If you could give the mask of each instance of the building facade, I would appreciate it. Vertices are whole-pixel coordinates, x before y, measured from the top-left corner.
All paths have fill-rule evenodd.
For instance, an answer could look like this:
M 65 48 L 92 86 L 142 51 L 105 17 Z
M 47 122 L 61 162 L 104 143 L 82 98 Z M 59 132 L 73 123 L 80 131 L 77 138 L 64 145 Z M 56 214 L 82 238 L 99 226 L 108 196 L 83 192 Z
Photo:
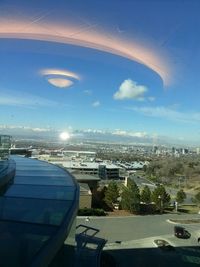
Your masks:
M 11 136 L 7 135 L 0 135 L 0 160 L 7 160 L 9 157 L 9 150 L 11 146 Z
M 62 166 L 68 170 L 75 171 L 84 174 L 99 176 L 102 179 L 108 180 L 115 179 L 119 179 L 119 170 L 122 168 L 118 166 L 113 164 L 103 163 L 105 164 L 94 162 L 86 162 L 68 161 L 56 161 L 51 163 L 56 164 Z

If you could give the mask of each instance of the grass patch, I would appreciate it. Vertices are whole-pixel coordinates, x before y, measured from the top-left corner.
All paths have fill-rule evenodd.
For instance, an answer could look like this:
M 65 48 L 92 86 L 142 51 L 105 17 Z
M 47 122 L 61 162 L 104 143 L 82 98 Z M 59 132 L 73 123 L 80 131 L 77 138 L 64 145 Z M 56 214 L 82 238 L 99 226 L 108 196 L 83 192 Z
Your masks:
M 137 170 L 136 173 L 137 175 L 144 176 L 145 174 L 146 173 L 142 170 Z
M 182 224 L 191 224 L 200 223 L 200 219 L 195 219 L 181 220 L 177 220 L 171 219 L 170 221 L 175 223 Z
M 189 214 L 197 214 L 199 211 L 200 210 L 199 207 L 198 207 L 195 205 L 183 205 L 179 207 L 178 210 L 180 212 L 186 213 Z

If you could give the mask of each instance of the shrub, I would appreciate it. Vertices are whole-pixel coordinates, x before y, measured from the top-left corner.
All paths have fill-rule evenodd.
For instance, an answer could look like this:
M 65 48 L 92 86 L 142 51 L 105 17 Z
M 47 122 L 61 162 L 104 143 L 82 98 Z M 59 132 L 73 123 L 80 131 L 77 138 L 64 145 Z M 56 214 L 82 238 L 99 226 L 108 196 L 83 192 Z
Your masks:
M 152 203 L 148 203 L 150 204 L 140 204 L 140 213 L 143 214 L 152 214 L 156 213 L 156 205 Z
M 84 209 L 79 209 L 78 214 L 78 216 L 106 216 L 106 214 L 104 210 L 102 209 L 86 208 L 82 208 Z

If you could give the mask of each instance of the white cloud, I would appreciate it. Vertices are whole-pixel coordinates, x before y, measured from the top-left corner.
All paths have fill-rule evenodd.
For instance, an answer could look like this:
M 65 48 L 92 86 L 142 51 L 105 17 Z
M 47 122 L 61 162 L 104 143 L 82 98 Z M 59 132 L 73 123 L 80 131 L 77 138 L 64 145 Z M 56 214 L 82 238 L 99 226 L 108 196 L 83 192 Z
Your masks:
M 109 130 L 96 129 L 92 129 L 88 128 L 90 129 L 87 129 L 79 130 L 84 133 L 101 134 L 108 134 L 121 136 L 126 137 L 133 137 L 144 138 L 148 136 L 150 136 L 145 132 L 140 132 L 128 131 L 119 129 L 113 130 L 115 131 Z
M 132 99 L 142 101 L 145 99 L 144 95 L 148 90 L 146 86 L 140 85 L 139 85 L 134 81 L 130 79 L 126 79 L 128 80 L 124 80 L 122 84 L 120 85 L 119 89 L 113 96 L 114 99 L 119 100 L 128 99 Z
M 73 85 L 75 80 L 80 80 L 80 76 L 77 74 L 73 72 L 67 70 L 55 69 L 43 69 L 39 71 L 41 72 L 40 73 L 44 78 L 45 76 L 48 82 L 56 87 L 63 88 L 65 88 Z
M 146 116 L 153 117 L 162 118 L 170 120 L 175 121 L 186 123 L 199 123 L 200 121 L 200 113 L 198 112 L 182 112 L 178 111 L 175 109 L 168 107 L 159 106 L 155 107 L 148 107 L 142 106 L 144 107 L 129 107 L 128 109 L 142 114 Z
M 75 80 L 80 80 L 80 76 L 76 73 L 66 70 L 56 69 L 42 69 L 41 71 L 40 69 L 40 74 L 43 76 L 60 77 L 64 76 L 70 78 L 77 79 Z
M 93 133 L 104 134 L 107 132 L 105 130 L 97 129 L 92 129 L 88 128 L 90 129 L 86 129 L 80 130 L 84 133 Z
M 49 132 L 53 130 L 49 128 L 29 127 L 31 126 L 12 125 L 0 125 L 0 129 L 9 130 L 9 129 L 14 130 L 18 130 L 16 129 L 26 131 L 41 132 Z
M 99 107 L 100 106 L 100 102 L 98 101 L 96 101 L 92 103 L 92 106 L 95 107 Z
M 97 129 L 93 129 L 87 128 L 89 129 L 75 130 L 79 132 L 79 133 L 88 134 L 93 134 L 111 136 L 119 136 L 123 138 L 125 137 L 134 138 L 146 139 L 149 138 L 149 139 L 153 138 L 153 135 L 143 131 L 139 132 L 135 131 L 129 131 L 120 129 L 110 130 Z
M 144 138 L 148 136 L 146 132 L 136 132 L 134 133 L 130 133 L 131 136 L 140 138 Z
M 64 88 L 72 86 L 74 84 L 73 81 L 67 79 L 61 78 L 48 78 L 48 80 L 47 78 L 48 82 L 54 86 L 61 88 Z
M 37 132 L 49 132 L 50 130 L 51 129 L 43 128 L 30 128 L 32 131 Z
M 130 137 L 134 137 L 143 138 L 148 137 L 148 134 L 145 132 L 137 132 L 127 131 L 118 129 L 113 132 L 111 133 L 114 135 L 124 136 L 127 137 L 125 136 Z

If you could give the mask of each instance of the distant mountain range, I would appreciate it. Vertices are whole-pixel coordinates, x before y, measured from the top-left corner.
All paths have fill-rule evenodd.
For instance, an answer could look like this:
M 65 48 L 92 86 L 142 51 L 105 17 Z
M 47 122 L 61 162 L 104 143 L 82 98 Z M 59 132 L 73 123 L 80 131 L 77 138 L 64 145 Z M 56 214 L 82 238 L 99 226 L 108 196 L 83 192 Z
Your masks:
M 88 141 L 117 143 L 149 145 L 172 145 L 174 144 L 179 145 L 183 145 L 184 143 L 183 141 L 174 139 L 162 136 L 150 135 L 144 132 L 133 132 L 118 130 L 111 131 L 107 130 L 97 130 L 93 129 L 75 130 L 70 129 L 66 131 L 69 133 L 70 137 L 66 142 L 75 141 Z M 43 140 L 47 141 L 62 142 L 59 136 L 63 131 L 58 130 L 51 128 L 35 128 L 20 126 L 12 126 L 0 125 L 0 134 L 6 134 L 11 135 L 14 139 L 33 140 Z

